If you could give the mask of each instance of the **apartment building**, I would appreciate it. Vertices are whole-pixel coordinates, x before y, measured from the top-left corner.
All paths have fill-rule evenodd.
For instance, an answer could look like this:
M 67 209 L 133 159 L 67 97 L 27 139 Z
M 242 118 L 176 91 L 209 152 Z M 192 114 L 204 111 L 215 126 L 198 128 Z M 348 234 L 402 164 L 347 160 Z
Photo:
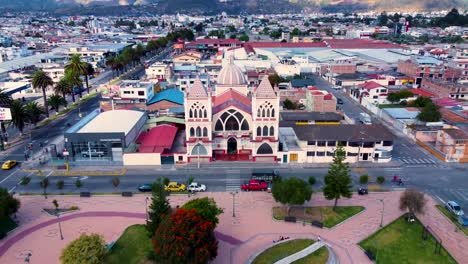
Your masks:
M 120 83 L 119 94 L 121 99 L 125 99 L 136 100 L 139 102 L 146 102 L 152 98 L 154 94 L 154 82 L 141 82 L 138 80 L 125 80 Z
M 388 89 L 378 83 L 373 81 L 368 81 L 370 82 L 365 82 L 360 84 L 355 88 L 351 89 L 351 95 L 355 98 L 362 104 L 368 103 L 375 104 L 382 104 L 387 103 L 387 97 Z
M 196 64 L 200 63 L 200 62 L 203 57 L 203 53 L 194 51 L 186 51 L 186 52 L 179 54 L 173 57 L 173 62 L 176 63 L 189 63 Z
M 431 93 L 435 95 L 434 97 L 439 98 L 443 98 L 447 97 L 464 100 L 468 100 L 468 84 L 464 84 L 441 80 L 428 78 L 422 79 L 421 88 L 422 89 Z
M 445 161 L 450 162 L 468 162 L 468 133 L 463 130 L 454 128 L 449 128 L 445 129 L 438 130 L 436 141 L 436 148 L 445 155 Z
M 397 67 L 397 71 L 406 75 L 415 78 L 415 85 L 420 85 L 423 78 L 431 78 L 438 79 L 455 81 L 459 79 L 462 71 L 460 69 L 445 65 L 443 61 L 436 59 L 432 57 L 423 57 L 419 56 L 417 57 L 413 56 L 411 59 L 403 61 L 399 61 Z
M 337 103 L 336 99 L 332 94 L 325 91 L 319 90 L 315 87 L 311 87 L 306 90 L 306 105 L 305 103 L 306 110 L 310 111 L 319 112 L 336 112 L 336 103 Z
M 172 78 L 173 74 L 173 70 L 171 65 L 165 64 L 160 62 L 156 62 L 145 69 L 145 73 L 148 79 L 166 80 L 170 80 Z

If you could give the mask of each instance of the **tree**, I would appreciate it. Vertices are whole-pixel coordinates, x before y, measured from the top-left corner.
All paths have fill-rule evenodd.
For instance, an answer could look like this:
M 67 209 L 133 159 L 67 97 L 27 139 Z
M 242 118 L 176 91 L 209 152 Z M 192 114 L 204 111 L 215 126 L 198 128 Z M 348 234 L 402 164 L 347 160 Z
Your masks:
M 117 188 L 120 184 L 120 179 L 118 177 L 114 177 L 112 180 L 112 185 L 115 187 L 113 188 Z
M 366 174 L 362 175 L 359 177 L 359 180 L 360 184 L 367 184 L 369 180 L 369 176 Z
M 64 181 L 62 180 L 58 180 L 60 181 L 57 181 L 56 185 L 57 189 L 62 190 L 64 187 Z
M 75 181 L 75 185 L 77 189 L 78 187 L 78 189 L 82 187 L 83 185 L 82 181 L 78 179 Z
M 316 180 L 314 176 L 310 176 L 308 180 L 308 181 L 310 185 L 314 185 L 316 182 Z
M 219 215 L 224 212 L 221 208 L 217 207 L 216 203 L 214 199 L 205 197 L 206 198 L 201 198 L 193 199 L 188 202 L 182 206 L 182 208 L 188 210 L 195 209 L 196 213 L 205 220 L 210 222 L 214 224 L 214 228 L 217 228 L 216 227 L 219 222 L 218 215 Z
M 417 115 L 417 119 L 420 121 L 425 122 L 439 122 L 441 118 L 441 114 L 439 110 L 439 107 L 433 103 L 427 104 L 429 105 L 424 106 L 420 113 Z
M 57 83 L 54 87 L 54 92 L 57 94 L 62 94 L 62 97 L 65 98 L 67 94 L 72 94 L 73 90 L 73 88 L 70 84 L 66 78 L 62 77 Z
M 18 100 L 14 100 L 11 105 L 11 109 L 10 107 L 12 118 L 12 122 L 15 127 L 19 130 L 22 135 L 25 126 L 25 122 L 28 120 L 28 115 L 25 108 L 24 103 Z
M 52 80 L 44 71 L 40 70 L 36 71 L 32 78 L 31 84 L 32 82 L 33 87 L 42 89 L 43 98 L 45 113 L 47 118 L 49 117 L 47 101 L 46 90 L 48 87 L 53 85 L 53 81 Z
M 346 153 L 342 146 L 338 146 L 335 151 L 335 155 L 332 163 L 324 179 L 325 185 L 323 191 L 325 198 L 329 200 L 335 200 L 333 210 L 336 210 L 336 208 L 338 201 L 341 197 L 352 198 L 352 193 L 351 189 L 352 187 L 352 183 L 351 178 L 349 172 L 350 172 L 348 164 L 344 162 L 346 155 Z
M 383 184 L 385 181 L 385 177 L 383 176 L 379 176 L 377 177 L 377 181 L 379 184 Z
M 17 212 L 20 207 L 20 201 L 13 197 L 13 195 L 9 193 L 7 189 L 3 188 L 0 188 L 0 219 L 2 219 L 7 217 Z
M 199 33 L 203 31 L 203 27 L 204 27 L 202 23 L 198 23 L 194 28 L 197 33 Z
M 187 182 L 187 186 L 191 184 L 194 180 L 194 176 L 193 178 L 192 176 L 188 178 L 186 184 Z
M 34 101 L 30 101 L 32 102 L 28 102 L 25 106 L 25 110 L 27 115 L 28 121 L 29 121 L 35 126 L 36 126 L 40 119 L 41 115 L 45 112 L 42 106 L 38 105 L 38 103 Z
M 241 34 L 243 35 L 240 35 L 238 39 L 241 41 L 246 42 L 250 41 L 249 40 L 249 36 L 245 34 Z
M 278 202 L 287 206 L 287 211 L 289 216 L 289 210 L 292 205 L 301 205 L 310 200 L 312 193 L 312 187 L 303 180 L 295 177 L 284 180 L 278 178 L 274 180 L 272 190 L 273 197 L 277 203 Z
M 214 223 L 205 220 L 197 214 L 195 210 L 178 209 L 169 217 L 165 217 L 156 231 L 154 237 L 154 251 L 156 259 L 162 259 L 166 263 L 170 264 L 183 263 L 189 263 L 198 264 L 207 263 L 212 260 L 217 256 L 218 243 L 214 234 Z
M 401 194 L 400 198 L 400 202 L 399 206 L 400 210 L 408 210 L 410 214 L 410 215 L 414 215 L 416 213 L 423 214 L 425 210 L 425 208 L 427 201 L 424 196 L 424 194 L 413 189 L 407 189 Z
M 95 234 L 82 234 L 79 238 L 69 243 L 63 250 L 60 259 L 62 264 L 80 264 L 84 261 L 88 264 L 98 264 L 103 263 L 104 258 L 106 255 L 106 244 L 104 240 L 101 235 Z
M 93 66 L 92 65 L 92 64 L 85 62 L 86 66 L 84 71 L 85 81 L 88 95 L 89 93 L 89 76 L 90 76 L 94 75 L 95 71 Z M 144 52 L 144 47 L 143 50 Z M 140 43 L 139 45 L 141 45 Z
M 432 103 L 432 100 L 428 97 L 420 96 L 415 100 L 410 103 L 410 106 L 417 107 L 421 107 L 421 108 L 427 105 Z
M 44 177 L 39 183 L 41 188 L 43 188 L 43 193 L 45 198 L 47 198 L 47 194 L 46 190 L 50 183 L 48 177 Z
M 80 80 L 80 84 L 78 86 L 79 89 L 82 85 L 82 82 L 80 78 L 80 76 L 85 76 L 87 80 L 87 75 L 88 67 L 87 62 L 86 62 L 82 60 L 80 55 L 78 54 L 73 54 L 70 59 L 70 60 L 65 66 L 65 72 L 79 80 Z M 80 98 L 81 96 L 81 88 L 80 90 Z M 88 93 L 89 91 L 89 87 L 87 87 L 88 89 Z
M 54 94 L 55 95 L 51 95 L 48 100 L 48 103 L 56 112 L 58 114 L 60 106 L 66 106 L 67 104 L 66 100 L 62 97 L 60 95 Z
M 63 78 L 65 79 L 65 80 L 68 84 L 70 91 L 71 96 L 72 94 L 72 101 L 75 102 L 75 94 L 77 91 L 81 94 L 82 82 L 78 75 L 73 74 L 75 73 L 70 72 L 66 72 Z
M 378 25 L 381 26 L 386 26 L 388 22 L 388 16 L 386 12 L 384 11 L 378 16 L 377 21 Z
M 287 98 L 283 101 L 283 107 L 286 109 L 290 110 L 294 110 L 298 108 L 298 105 L 294 102 L 293 102 Z
M 391 102 L 392 104 L 396 103 L 400 101 L 400 98 L 398 94 L 396 93 L 391 93 L 387 96 L 387 100 Z
M 149 220 L 147 223 L 147 228 L 150 234 L 154 234 L 159 225 L 164 217 L 170 214 L 171 210 L 169 203 L 167 199 L 167 195 L 160 177 L 152 184 L 152 192 L 151 203 L 148 210 Z

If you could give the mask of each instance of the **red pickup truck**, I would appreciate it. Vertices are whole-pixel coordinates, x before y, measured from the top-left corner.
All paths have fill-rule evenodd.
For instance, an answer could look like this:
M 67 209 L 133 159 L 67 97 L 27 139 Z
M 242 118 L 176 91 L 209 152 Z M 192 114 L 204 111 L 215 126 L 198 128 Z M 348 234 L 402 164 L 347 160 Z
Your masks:
M 241 190 L 246 191 L 266 191 L 268 188 L 266 181 L 262 180 L 250 180 L 249 183 L 241 185 Z

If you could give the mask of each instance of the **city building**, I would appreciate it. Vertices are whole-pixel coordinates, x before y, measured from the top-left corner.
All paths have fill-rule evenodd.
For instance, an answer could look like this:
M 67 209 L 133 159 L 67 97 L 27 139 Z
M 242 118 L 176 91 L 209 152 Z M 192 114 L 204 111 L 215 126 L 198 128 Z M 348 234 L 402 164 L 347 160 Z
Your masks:
M 335 97 L 332 94 L 325 91 L 319 90 L 315 87 L 311 87 L 311 88 L 306 89 L 306 100 L 305 107 L 307 111 L 320 112 L 336 112 L 336 106 L 337 102 Z
M 118 85 L 120 86 L 119 91 L 119 95 L 121 99 L 126 99 L 135 100 L 138 102 L 146 102 L 152 98 L 154 94 L 154 82 L 142 82 L 138 80 L 124 80 Z
M 163 81 L 165 80 L 169 80 L 172 78 L 173 74 L 173 70 L 171 65 L 162 63 L 161 62 L 157 62 L 152 64 L 147 68 L 145 70 L 146 75 L 148 79 L 155 79 Z
M 450 128 L 438 130 L 435 147 L 444 155 L 445 161 L 450 162 L 468 162 L 468 133 L 462 129 Z
M 468 100 L 468 84 L 464 84 L 456 83 L 442 80 L 427 78 L 423 78 L 421 84 L 421 89 L 429 92 L 435 95 L 433 97 L 442 98 L 447 97 L 455 99 Z

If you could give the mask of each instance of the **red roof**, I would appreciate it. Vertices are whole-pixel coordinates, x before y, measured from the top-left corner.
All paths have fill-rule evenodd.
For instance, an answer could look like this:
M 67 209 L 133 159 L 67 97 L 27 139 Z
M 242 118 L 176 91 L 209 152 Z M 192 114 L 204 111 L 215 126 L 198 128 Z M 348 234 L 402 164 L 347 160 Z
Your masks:
M 367 90 L 370 90 L 378 88 L 383 87 L 383 86 L 373 81 L 368 81 L 370 82 L 364 82 L 366 83 L 359 84 L 359 86 Z
M 250 42 L 245 44 L 245 45 L 249 45 L 254 48 L 305 48 L 322 47 L 326 47 L 326 44 L 322 42 Z
M 434 97 L 434 94 L 422 89 L 410 89 L 409 91 L 415 95 L 417 95 L 427 97 Z
M 138 149 L 140 153 L 161 153 L 172 148 L 172 145 L 176 136 L 178 129 L 177 127 L 170 125 L 160 125 L 151 129 L 147 132 L 142 132 L 138 138 L 136 142 L 140 144 L 139 149 Z
M 240 44 L 238 45 L 242 44 L 242 42 L 236 39 L 198 39 L 196 40 L 191 42 L 188 44 L 193 44 L 197 45 L 198 44 L 202 45 L 207 44 Z
M 331 48 L 346 49 L 393 49 L 403 48 L 403 46 L 396 44 L 384 41 L 380 41 L 363 39 L 328 39 L 324 41 L 327 45 L 327 46 Z
M 324 100 L 332 100 L 333 99 L 333 95 L 332 94 L 328 94 L 324 96 Z
M 251 102 L 247 97 L 232 89 L 231 89 L 218 96 L 214 97 L 213 103 L 214 101 L 213 108 L 214 108 L 218 107 L 226 103 L 226 107 L 236 103 L 236 102 L 241 104 L 245 106 L 247 108 L 251 109 Z M 245 111 L 248 109 L 242 109 Z M 216 110 L 220 110 L 222 109 L 218 109 Z M 225 107 L 221 108 L 224 109 Z

